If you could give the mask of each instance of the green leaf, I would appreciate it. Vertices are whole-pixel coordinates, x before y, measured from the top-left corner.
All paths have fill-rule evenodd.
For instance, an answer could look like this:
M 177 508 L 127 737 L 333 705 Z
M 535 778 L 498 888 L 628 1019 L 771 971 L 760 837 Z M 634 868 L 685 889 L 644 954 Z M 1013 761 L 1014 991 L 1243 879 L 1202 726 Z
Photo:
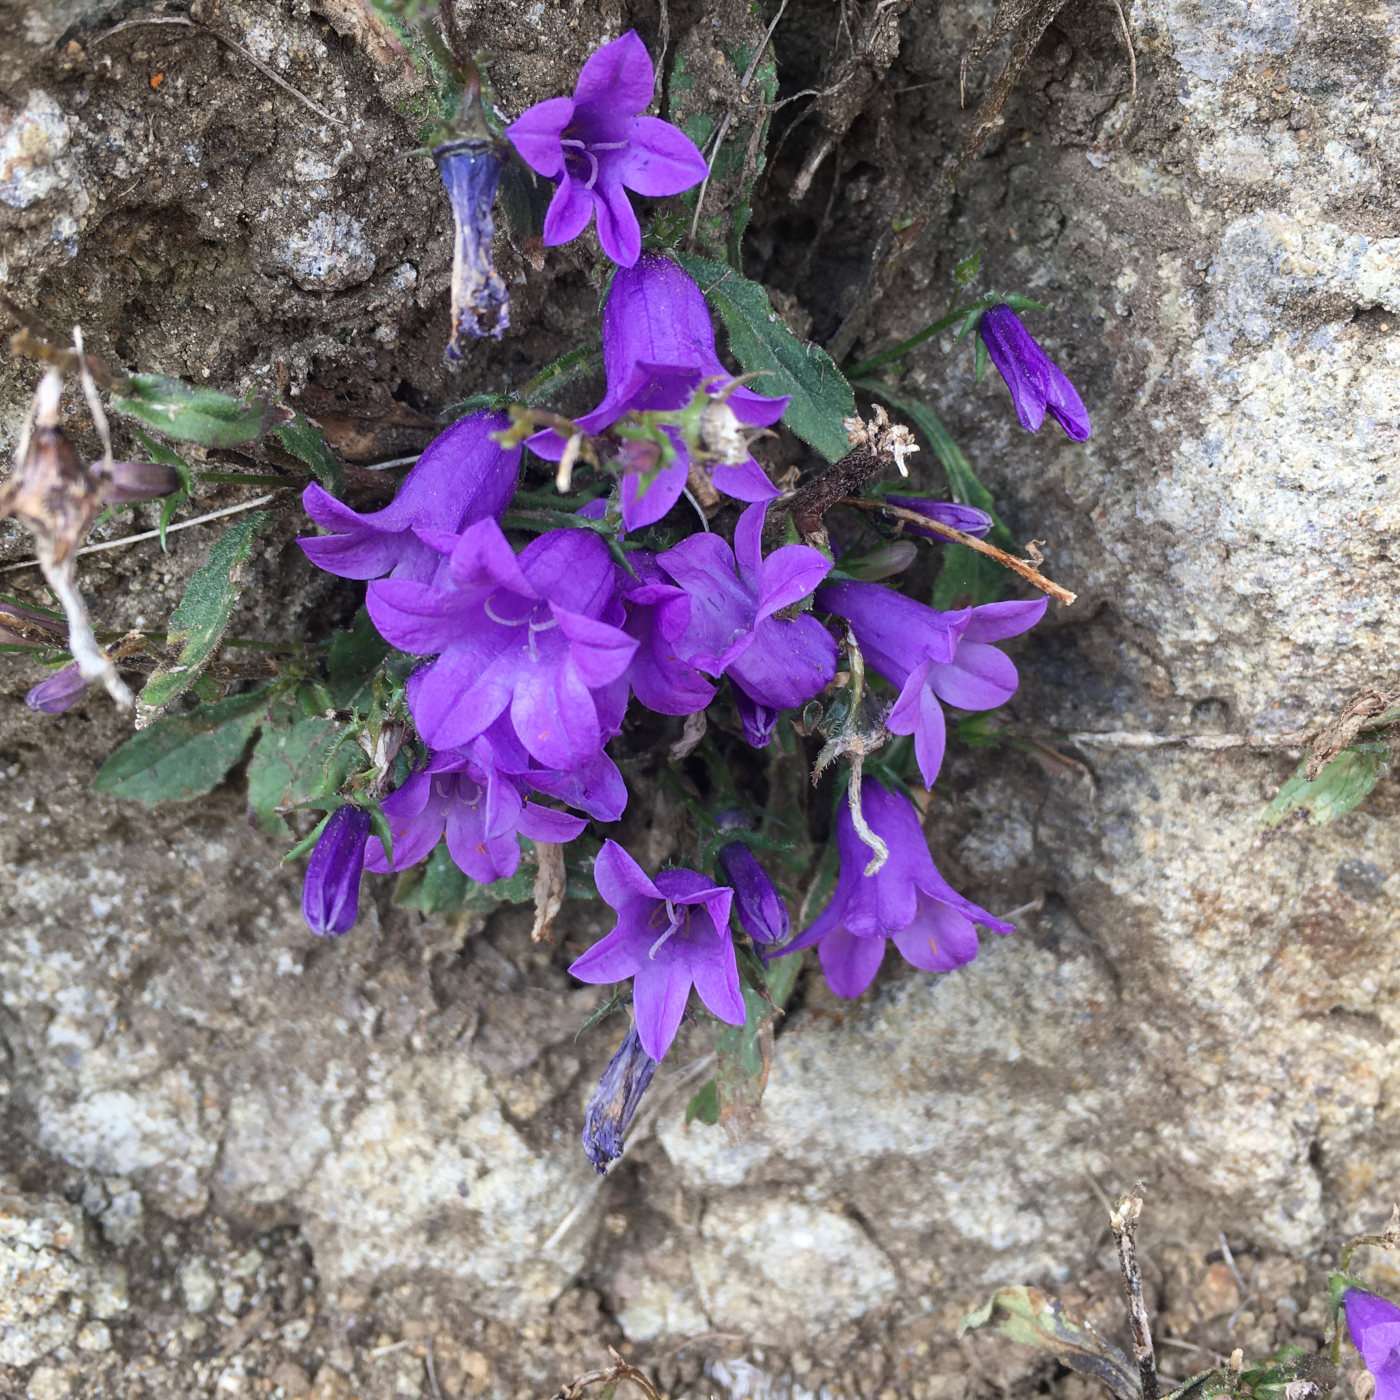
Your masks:
M 274 436 L 287 451 L 309 468 L 314 479 L 333 496 L 341 497 L 344 488 L 342 463 L 327 442 L 322 429 L 299 412 L 275 429 Z
M 980 270 L 982 252 L 979 250 L 956 263 L 953 272 L 953 280 L 960 289 L 964 289 L 976 279 Z
M 1119 1400 L 1141 1400 L 1141 1386 L 1137 1370 L 1119 1350 L 1079 1324 L 1066 1317 L 1059 1302 L 1034 1288 L 1020 1286 L 998 1289 L 987 1304 L 964 1317 L 959 1328 L 959 1336 L 973 1329 L 989 1328 L 1018 1343 L 1047 1351 L 1065 1366 L 1099 1381 Z
M 589 380 L 602 371 L 602 354 L 600 345 L 594 343 L 574 349 L 541 370 L 522 388 L 518 396 L 527 406 L 539 407 L 572 385 Z
M 715 1047 L 717 1062 L 715 1078 L 719 1120 L 733 1142 L 739 1140 L 753 1124 L 766 1086 L 773 1053 L 773 1010 L 758 991 L 745 984 L 742 989 L 747 1019 L 742 1027 L 725 1026 L 716 1037 Z
M 287 810 L 338 791 L 352 772 L 365 763 L 360 748 L 346 739 L 344 726 L 321 716 L 292 720 L 284 711 L 265 724 L 248 766 L 248 802 L 263 833 L 285 840 L 292 836 L 292 830 L 278 809 Z
M 160 666 L 151 674 L 138 698 L 138 714 L 156 712 L 189 687 L 215 654 L 243 585 L 235 580 L 235 571 L 248 558 L 254 534 L 272 517 L 268 511 L 257 511 L 246 516 L 230 529 L 211 548 L 205 565 L 191 578 L 179 605 L 171 616 L 166 645 L 181 648 L 175 663 Z
M 129 398 L 113 398 L 112 406 L 116 411 L 139 419 L 172 440 L 192 442 L 205 447 L 232 447 L 255 440 L 271 426 L 274 411 L 260 399 L 239 400 L 213 390 L 197 387 L 167 376 L 138 374 L 131 376 L 133 391 Z
M 790 995 L 802 966 L 803 960 L 800 953 L 793 953 L 767 963 L 765 980 L 768 993 L 775 1006 L 780 1007 L 784 1006 Z
M 751 382 L 750 388 L 764 396 L 792 396 L 782 422 L 830 461 L 837 461 L 851 451 L 842 419 L 855 415 L 853 390 L 825 350 L 799 340 L 772 307 L 766 290 L 721 264 L 682 254 L 677 261 L 700 285 L 728 331 L 731 350 L 745 372 L 768 371 L 764 376 Z
M 337 633 L 328 647 L 327 666 L 331 698 L 337 706 L 348 707 L 371 680 L 375 672 L 391 650 L 377 632 L 364 606 L 357 611 L 350 630 Z
M 686 1126 L 697 1120 L 711 1126 L 718 1124 L 720 1117 L 720 1110 L 716 1080 L 710 1079 L 694 1095 L 688 1104 L 685 1114 Z
M 174 466 L 179 474 L 181 483 L 179 489 L 162 499 L 158 527 L 162 551 L 168 553 L 166 533 L 169 524 L 178 510 L 182 508 L 189 500 L 193 480 L 190 468 L 181 457 L 165 444 L 159 443 L 138 430 L 133 430 L 133 434 L 142 445 L 152 462 Z
M 1012 552 L 1018 548 L 1015 540 L 996 514 L 992 495 L 977 478 L 968 459 L 931 409 L 916 401 L 903 398 L 878 379 L 856 380 L 856 388 L 886 402 L 921 435 L 942 465 L 953 499 L 991 514 L 994 524 L 987 538 L 998 547 Z M 989 558 L 963 546 L 951 543 L 944 547 L 944 565 L 935 586 L 932 606 L 944 611 L 965 603 L 977 605 L 1000 600 L 1009 586 L 1008 571 Z
M 440 842 L 428 859 L 404 872 L 399 881 L 394 897 L 395 903 L 430 914 L 459 911 L 486 914 L 507 903 L 518 904 L 531 902 L 533 898 L 534 863 L 524 861 L 514 876 L 485 885 L 475 882 L 461 872 L 452 860 L 445 843 Z
M 1296 811 L 1306 811 L 1313 826 L 1327 824 L 1355 808 L 1375 787 L 1383 773 L 1390 749 L 1385 743 L 1367 742 L 1350 745 L 1331 760 L 1314 781 L 1308 781 L 1304 775 L 1307 763 L 1306 758 L 1268 806 L 1260 820 L 1261 827 L 1277 827 Z
M 150 805 L 165 801 L 186 801 L 209 792 L 218 785 L 241 758 L 250 740 L 263 722 L 270 701 L 274 698 L 275 687 L 264 687 L 257 691 L 227 699 L 184 715 L 161 718 L 126 741 L 108 758 L 93 781 L 95 791 Z

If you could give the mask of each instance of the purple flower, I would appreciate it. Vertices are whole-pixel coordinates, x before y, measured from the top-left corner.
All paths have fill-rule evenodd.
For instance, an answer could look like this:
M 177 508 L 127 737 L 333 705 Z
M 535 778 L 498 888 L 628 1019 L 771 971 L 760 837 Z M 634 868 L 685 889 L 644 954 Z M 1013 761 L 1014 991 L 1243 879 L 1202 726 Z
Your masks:
M 605 1174 L 610 1164 L 623 1155 L 622 1139 L 654 1074 L 656 1063 L 642 1047 L 636 1027 L 629 1030 L 620 1047 L 610 1061 L 587 1106 L 582 1140 L 585 1152 L 599 1174 Z
M 458 337 L 482 338 L 489 335 L 499 340 L 509 324 L 509 293 L 492 260 L 494 229 L 492 210 L 502 166 L 502 146 L 490 135 L 466 137 L 440 144 L 432 152 L 452 207 L 455 232 L 452 280 L 452 332 L 444 357 L 451 362 L 463 359 Z
M 885 499 L 888 504 L 929 517 L 964 533 L 979 538 L 985 537 L 993 527 L 994 521 L 991 515 L 977 508 L 953 502 L 888 494 Z M 905 533 L 916 534 L 945 544 L 947 538 L 905 520 L 902 524 Z
M 728 927 L 732 890 L 714 886 L 703 875 L 688 869 L 668 869 L 650 879 L 620 845 L 609 839 L 595 861 L 595 881 L 599 894 L 619 915 L 614 929 L 570 966 L 571 975 L 586 983 L 607 984 L 634 978 L 634 1013 L 641 1046 L 653 1060 L 662 1060 L 680 1026 L 692 983 L 707 1008 L 722 1021 L 740 1026 L 746 1020 L 734 949 Z
M 940 612 L 877 584 L 843 583 L 826 586 L 817 595 L 818 606 L 849 620 L 867 665 L 902 690 L 885 723 L 893 734 L 913 734 L 920 771 L 927 787 L 936 780 L 946 744 L 946 729 L 940 700 L 963 710 L 990 710 L 1008 701 L 1020 681 L 1013 661 L 988 643 L 1019 635 L 1042 618 L 1048 600 L 1000 602 L 954 612 Z
M 715 696 L 715 687 L 678 656 L 671 638 L 683 631 L 689 619 L 690 601 L 684 590 L 668 582 L 651 552 L 637 549 L 628 556 L 637 578 L 623 582 L 623 595 L 627 602 L 626 632 L 637 640 L 638 646 L 627 676 L 634 692 L 645 707 L 657 713 L 686 716 L 705 709 Z
M 28 691 L 25 697 L 25 704 L 35 712 L 53 714 L 64 713 L 85 694 L 91 682 L 83 677 L 77 662 L 70 662 Z
M 312 932 L 321 937 L 332 937 L 348 931 L 356 921 L 359 890 L 365 858 L 366 841 L 372 824 L 369 812 L 348 803 L 332 814 L 315 845 L 305 875 L 302 903 L 303 915 Z
M 500 517 L 515 492 L 521 457 L 520 448 L 505 450 L 489 436 L 510 426 L 506 415 L 479 412 L 460 419 L 430 443 L 400 486 L 392 503 L 379 511 L 359 514 L 312 482 L 303 493 L 303 507 L 317 524 L 336 533 L 297 541 L 316 567 L 345 578 L 370 579 L 385 575 L 428 582 L 441 562 L 440 555 L 414 535 L 415 528 L 455 532 L 480 519 Z
M 748 846 L 741 842 L 731 842 L 720 848 L 717 858 L 726 879 L 734 890 L 735 911 L 741 927 L 755 943 L 763 945 L 782 943 L 791 932 L 788 911 L 769 876 Z
M 437 661 L 411 676 L 406 695 L 421 737 L 435 750 L 463 748 L 505 714 L 524 752 L 545 769 L 570 771 L 595 759 L 620 724 L 626 701 L 626 671 L 638 644 L 620 628 L 624 609 L 615 599 L 616 571 L 604 541 L 589 531 L 566 529 L 546 532 L 516 557 L 494 518 L 471 524 L 461 536 L 419 530 L 419 534 L 446 558 L 446 567 L 434 584 L 405 579 L 378 580 L 369 586 L 366 603 L 377 628 L 390 645 L 421 656 L 439 653 Z
M 660 254 L 646 254 L 634 266 L 615 273 L 603 314 L 603 344 L 607 391 L 596 409 L 575 421 L 588 434 L 600 434 L 630 411 L 671 411 L 687 406 L 700 384 L 719 379 L 732 381 L 716 353 L 713 327 L 702 291 L 678 265 Z M 621 490 L 623 524 L 627 530 L 639 529 L 662 518 L 677 503 L 688 479 L 692 459 L 679 431 L 666 427 L 676 457 L 647 482 L 637 472 L 624 473 Z M 780 494 L 751 455 L 734 465 L 714 463 L 711 474 L 716 489 L 746 502 L 768 501 Z M 769 426 L 780 419 L 789 401 L 787 397 L 766 397 L 741 386 L 728 395 L 727 405 L 744 425 Z M 565 440 L 551 429 L 533 435 L 526 445 L 545 459 L 558 461 L 565 450 Z
M 1077 392 L 1065 374 L 1053 363 L 1010 306 L 1000 303 L 983 312 L 979 324 L 979 333 L 991 358 L 1011 393 L 1019 421 L 1027 431 L 1039 431 L 1047 412 L 1058 421 L 1070 439 L 1081 442 L 1087 440 L 1091 431 L 1089 416 Z
M 530 108 L 505 130 L 524 161 L 540 175 L 560 181 L 546 216 L 542 241 L 550 246 L 566 243 L 585 231 L 596 210 L 599 240 L 606 255 L 623 268 L 636 264 L 641 248 L 640 228 L 625 189 L 647 196 L 680 194 L 706 177 L 708 167 L 696 146 L 678 128 L 660 119 L 641 115 L 652 100 L 655 80 L 653 65 L 641 39 L 633 30 L 595 51 L 580 71 L 573 98 L 552 98 Z
M 1400 1400 L 1400 1307 L 1386 1299 L 1361 1289 L 1351 1288 L 1344 1293 L 1343 1300 L 1351 1338 L 1376 1384 L 1374 1400 Z
M 137 504 L 151 501 L 169 495 L 181 487 L 181 478 L 178 469 L 172 465 L 160 463 L 114 462 L 110 474 L 103 459 L 91 464 L 90 473 L 97 484 L 103 501 L 109 505 Z
M 786 545 L 763 558 L 761 542 L 766 506 L 758 503 L 744 512 L 736 529 L 733 549 L 716 534 L 698 532 L 656 558 L 657 563 L 689 597 L 688 616 L 679 609 L 663 610 L 658 621 L 681 658 L 709 676 L 726 675 L 751 705 L 778 711 L 800 705 L 820 692 L 834 678 L 838 648 L 829 632 L 810 613 L 783 620 L 773 614 L 805 599 L 830 570 L 831 562 L 817 550 L 806 546 Z M 753 728 L 771 734 L 771 721 L 757 710 Z M 747 719 L 744 727 L 752 742 L 752 730 Z
M 889 858 L 874 876 L 863 873 L 872 854 L 855 829 L 847 795 L 842 801 L 837 820 L 837 844 L 840 867 L 836 888 L 825 911 L 783 951 L 816 946 L 830 990 L 842 997 L 858 997 L 870 984 L 883 958 L 887 939 L 892 939 L 907 962 L 926 971 L 949 971 L 970 961 L 979 950 L 975 922 L 1003 934 L 1014 928 L 953 891 L 933 864 L 917 811 L 906 797 L 891 793 L 878 782 L 866 778 L 862 788 L 864 816 L 871 830 L 888 844 Z
M 449 855 L 466 876 L 484 885 L 515 875 L 520 859 L 518 836 L 561 845 L 577 836 L 586 826 L 586 820 L 530 802 L 513 779 L 501 770 L 489 739 L 476 739 L 466 753 L 436 754 L 424 770 L 414 774 L 381 804 L 393 836 L 393 860 L 390 864 L 379 840 L 371 839 L 366 863 L 373 872 L 400 871 L 418 863 L 431 853 L 445 833 Z

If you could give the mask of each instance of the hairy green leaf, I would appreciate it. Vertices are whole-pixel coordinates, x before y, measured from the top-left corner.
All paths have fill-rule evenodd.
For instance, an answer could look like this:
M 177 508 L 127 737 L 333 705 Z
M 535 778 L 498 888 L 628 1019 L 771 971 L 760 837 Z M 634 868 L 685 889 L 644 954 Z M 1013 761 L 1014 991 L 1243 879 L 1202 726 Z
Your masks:
M 276 439 L 289 453 L 307 466 L 315 480 L 332 495 L 338 497 L 343 494 L 343 467 L 339 458 L 328 444 L 321 429 L 298 411 L 291 420 L 280 425 L 274 432 Z
M 137 418 L 173 440 L 192 442 L 202 446 L 228 448 L 252 441 L 267 431 L 276 412 L 257 398 L 245 401 L 161 375 L 138 374 L 131 376 L 132 394 L 127 398 L 113 398 L 112 405 L 116 411 Z
M 756 392 L 770 397 L 788 395 L 792 397 L 782 421 L 828 460 L 837 461 L 851 451 L 842 419 L 854 415 L 853 391 L 829 355 L 821 347 L 800 341 L 773 308 L 766 291 L 725 265 L 686 255 L 677 255 L 682 268 L 698 282 L 727 329 L 731 350 L 745 372 L 767 372 L 749 385 Z
M 132 431 L 147 453 L 151 461 L 175 467 L 179 475 L 181 484 L 178 489 L 162 499 L 158 525 L 160 542 L 162 551 L 168 553 L 166 534 L 169 525 L 175 515 L 189 500 L 192 484 L 192 475 L 188 464 L 167 445 L 157 442 L 138 430 Z
M 253 536 L 271 516 L 269 512 L 258 511 L 245 516 L 214 544 L 203 567 L 191 578 L 179 605 L 171 615 L 166 645 L 181 648 L 175 663 L 162 665 L 151 674 L 138 698 L 138 715 L 155 713 L 190 686 L 215 654 L 243 585 L 236 581 L 236 571 L 249 555 Z
M 998 1289 L 987 1304 L 964 1317 L 959 1328 L 959 1336 L 972 1329 L 990 1328 L 1016 1342 L 1047 1351 L 1063 1365 L 1099 1381 L 1119 1400 L 1140 1400 L 1142 1392 L 1137 1370 L 1118 1349 L 1065 1315 L 1059 1302 L 1034 1288 L 1017 1286 Z
M 693 1096 L 686 1109 L 685 1122 L 688 1125 L 697 1120 L 711 1126 L 718 1124 L 720 1120 L 720 1109 L 717 1082 L 711 1078 Z
M 1315 780 L 1310 781 L 1304 776 L 1307 760 L 1303 761 L 1268 806 L 1259 822 L 1266 828 L 1278 826 L 1296 811 L 1307 811 L 1311 824 L 1318 826 L 1328 823 L 1352 810 L 1373 790 L 1382 775 L 1390 752 L 1387 744 L 1374 742 L 1356 743 L 1343 750 L 1326 766 Z
M 321 716 L 294 719 L 282 712 L 264 725 L 248 767 L 248 801 L 263 833 L 285 840 L 293 834 L 281 812 L 338 791 L 350 774 L 364 763 L 363 750 L 345 739 L 343 726 Z
M 263 722 L 274 688 L 267 687 L 196 709 L 187 715 L 160 718 L 122 744 L 102 766 L 92 784 L 96 791 L 150 805 L 166 801 L 186 801 L 213 790 L 241 758 L 250 740 Z

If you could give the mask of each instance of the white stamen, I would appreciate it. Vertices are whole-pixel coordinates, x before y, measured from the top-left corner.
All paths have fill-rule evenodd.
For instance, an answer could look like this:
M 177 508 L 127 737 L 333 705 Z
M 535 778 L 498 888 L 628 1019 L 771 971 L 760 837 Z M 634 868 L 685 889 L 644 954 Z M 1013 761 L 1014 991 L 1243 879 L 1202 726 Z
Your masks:
M 688 910 L 684 913 L 678 911 L 672 901 L 665 899 L 664 903 L 669 925 L 651 947 L 648 955 L 649 959 L 654 959 L 658 950 L 667 942 L 669 938 L 679 930 L 686 917 Z
M 510 626 L 518 626 L 523 625 L 529 621 L 529 617 L 517 619 L 508 619 L 498 616 L 491 607 L 491 600 L 489 596 L 482 606 L 488 617 L 499 625 Z

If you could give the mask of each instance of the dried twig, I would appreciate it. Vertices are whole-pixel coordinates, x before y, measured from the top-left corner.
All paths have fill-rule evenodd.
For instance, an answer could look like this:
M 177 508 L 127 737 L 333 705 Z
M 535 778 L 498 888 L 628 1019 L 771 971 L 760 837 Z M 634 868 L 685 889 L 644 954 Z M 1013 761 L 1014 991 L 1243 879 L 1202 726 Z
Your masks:
M 859 498 L 841 497 L 835 504 L 880 514 L 928 529 L 951 541 L 961 544 L 1002 564 L 1057 600 L 1068 604 L 1076 601 L 1077 595 L 1046 578 L 1028 562 L 973 536 L 966 534 L 929 517 L 882 501 Z
M 235 40 L 216 30 L 182 16 L 154 16 L 123 21 L 92 40 L 93 45 L 103 43 L 122 31 L 139 26 L 177 26 L 211 36 L 239 55 L 270 80 L 294 97 L 319 117 L 345 130 L 349 129 L 348 123 L 336 117 L 284 78 Z
M 554 1393 L 550 1400 L 579 1400 L 588 1387 L 599 1384 L 614 1386 L 625 1381 L 635 1386 L 650 1400 L 662 1400 L 660 1393 L 644 1373 L 631 1366 L 617 1351 L 610 1347 L 609 1352 L 613 1359 L 613 1365 L 605 1370 L 595 1370 L 577 1377 Z
M 130 379 L 123 371 L 115 370 L 93 355 L 84 352 L 80 365 L 78 353 L 43 321 L 0 290 L 0 312 L 21 327 L 11 339 L 9 348 L 13 354 L 47 363 L 67 377 L 84 369 L 100 387 L 121 396 L 129 394 L 132 388 Z
M 1119 1258 L 1130 1314 L 1134 1358 L 1138 1368 L 1144 1400 L 1158 1400 L 1159 1389 L 1150 1324 L 1142 1292 L 1141 1274 L 1136 1255 L 1135 1232 L 1143 1204 L 1143 1184 L 1139 1181 L 1130 1194 L 1120 1197 L 1110 1213 L 1110 1223 L 1118 1246 Z

